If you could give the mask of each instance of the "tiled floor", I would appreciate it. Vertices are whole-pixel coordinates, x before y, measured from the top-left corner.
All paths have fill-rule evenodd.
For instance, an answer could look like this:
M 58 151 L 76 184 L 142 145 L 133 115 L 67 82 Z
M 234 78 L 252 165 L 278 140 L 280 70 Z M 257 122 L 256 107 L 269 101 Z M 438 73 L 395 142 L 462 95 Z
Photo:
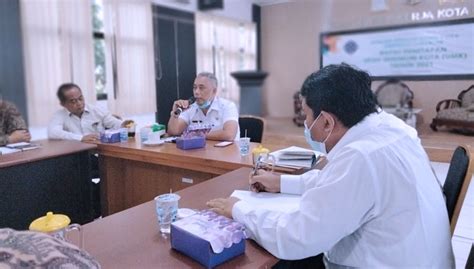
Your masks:
M 474 183 L 471 183 L 462 208 L 452 241 L 454 253 L 456 261 L 456 268 L 464 268 L 471 246 L 474 241 Z M 303 128 L 295 126 L 290 119 L 285 118 L 283 119 L 267 118 L 263 143 L 276 139 L 281 140 L 283 139 L 289 143 L 301 146 L 305 146 L 305 142 L 303 134 Z M 422 139 L 427 139 L 434 143 L 439 140 L 440 142 L 445 144 L 448 139 L 450 143 L 457 144 L 461 144 L 468 143 L 474 145 L 474 138 L 472 137 L 455 135 L 447 133 L 434 133 L 428 128 L 422 128 L 419 135 Z M 449 165 L 448 163 L 441 163 L 433 162 L 432 165 L 440 181 L 444 183 Z M 154 122 L 154 115 L 150 114 L 128 117 L 123 117 L 133 119 L 138 124 L 138 128 Z M 43 139 L 47 138 L 46 128 L 42 127 L 33 127 L 29 129 L 31 130 L 33 140 Z

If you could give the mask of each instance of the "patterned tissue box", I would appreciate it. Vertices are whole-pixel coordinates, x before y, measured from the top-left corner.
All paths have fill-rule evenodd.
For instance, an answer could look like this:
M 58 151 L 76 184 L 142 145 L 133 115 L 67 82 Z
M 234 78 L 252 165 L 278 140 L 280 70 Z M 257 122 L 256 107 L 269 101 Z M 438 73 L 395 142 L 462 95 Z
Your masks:
M 118 130 L 107 130 L 105 131 L 100 133 L 100 141 L 103 143 L 115 143 L 120 142 L 120 131 Z
M 243 225 L 226 217 L 219 215 L 212 211 L 208 210 L 204 210 L 195 214 L 172 223 L 171 226 L 171 244 L 172 248 L 189 256 L 207 268 L 212 268 L 245 252 L 245 230 Z

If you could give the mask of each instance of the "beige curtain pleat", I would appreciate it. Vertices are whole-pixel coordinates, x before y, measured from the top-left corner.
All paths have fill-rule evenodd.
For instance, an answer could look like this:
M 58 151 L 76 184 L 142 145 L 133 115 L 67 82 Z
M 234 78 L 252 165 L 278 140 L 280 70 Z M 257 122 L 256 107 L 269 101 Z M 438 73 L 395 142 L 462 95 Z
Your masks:
M 21 0 L 20 2 L 26 84 L 27 100 L 30 126 L 46 126 L 55 110 L 60 107 L 56 95 L 56 91 L 59 85 L 66 82 L 73 82 L 79 85 L 83 90 L 86 100 L 91 101 L 95 100 L 93 61 L 91 10 L 89 1 L 76 0 L 62 1 L 47 0 L 43 1 L 31 0 Z

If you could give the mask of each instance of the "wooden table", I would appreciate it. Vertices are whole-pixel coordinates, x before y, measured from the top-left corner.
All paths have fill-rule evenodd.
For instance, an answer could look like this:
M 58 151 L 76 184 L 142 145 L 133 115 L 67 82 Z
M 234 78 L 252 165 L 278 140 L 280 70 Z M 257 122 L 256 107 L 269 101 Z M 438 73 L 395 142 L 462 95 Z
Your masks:
M 91 207 L 90 163 L 89 158 L 90 151 L 96 149 L 96 145 L 89 144 L 73 141 L 56 141 L 42 140 L 33 143 L 41 144 L 41 148 L 25 151 L 0 156 L 0 227 L 8 227 L 16 229 L 27 229 L 31 221 L 51 211 L 68 215 L 74 223 L 85 223 L 92 220 Z
M 93 222 L 83 226 L 85 249 L 100 262 L 103 268 L 203 268 L 199 264 L 190 258 L 171 249 L 169 238 L 160 235 L 155 209 L 154 201 L 150 201 L 143 204 Z M 241 168 L 235 171 L 222 175 L 177 192 L 181 197 L 178 205 L 183 208 L 206 209 L 205 203 L 212 198 L 227 197 L 236 189 L 248 189 L 248 176 L 251 168 Z M 245 254 L 235 258 L 223 264 L 217 268 L 270 268 L 278 260 L 251 240 L 247 240 Z
M 153 147 L 146 146 L 132 139 L 128 143 L 98 144 L 99 159 L 101 174 L 101 197 L 102 215 L 106 216 L 143 203 L 152 199 L 159 194 L 165 193 L 171 190 L 177 191 L 242 167 L 253 167 L 251 154 L 241 157 L 237 143 L 224 147 L 214 147 L 215 141 L 207 141 L 205 148 L 189 150 L 177 149 L 176 144 L 168 143 Z M 266 145 L 272 150 L 284 148 L 287 145 Z M 289 169 L 282 169 L 283 172 L 291 173 L 296 171 Z M 250 150 L 259 145 L 252 142 Z

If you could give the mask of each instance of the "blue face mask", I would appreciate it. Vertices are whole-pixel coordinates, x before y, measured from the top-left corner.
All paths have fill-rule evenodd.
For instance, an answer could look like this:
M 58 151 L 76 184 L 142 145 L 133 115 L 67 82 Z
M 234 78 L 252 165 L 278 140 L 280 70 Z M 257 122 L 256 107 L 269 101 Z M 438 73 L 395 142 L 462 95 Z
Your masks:
M 305 130 L 304 129 L 304 134 L 306 141 L 314 151 L 316 151 L 321 152 L 325 154 L 325 148 L 324 144 L 321 143 L 313 140 L 312 139 L 310 131 L 311 130 L 307 128 L 306 122 L 304 122 Z
M 314 150 L 323 153 L 323 154 L 327 154 L 327 149 L 326 151 L 325 143 L 331 134 L 332 133 L 332 129 L 331 131 L 323 142 L 314 141 L 312 138 L 310 130 L 312 129 L 314 125 L 322 114 L 320 113 L 317 117 L 313 122 L 309 128 L 307 126 L 306 121 L 304 121 L 305 130 L 304 131 L 305 138 L 307 142 L 311 147 Z
M 199 105 L 198 103 L 198 107 L 201 109 L 207 109 L 211 106 L 212 102 L 213 101 L 207 100 L 205 102 Z

